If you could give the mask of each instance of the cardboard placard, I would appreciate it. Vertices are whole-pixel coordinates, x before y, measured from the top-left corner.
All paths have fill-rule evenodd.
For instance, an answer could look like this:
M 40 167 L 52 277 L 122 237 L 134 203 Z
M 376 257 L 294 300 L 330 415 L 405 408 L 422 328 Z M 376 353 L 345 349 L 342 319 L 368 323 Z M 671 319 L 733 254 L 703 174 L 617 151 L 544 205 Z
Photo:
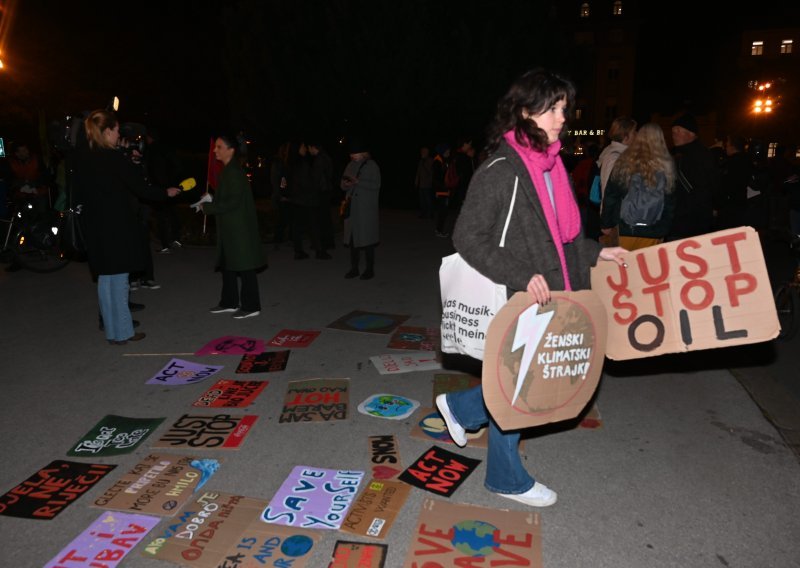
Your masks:
M 387 348 L 394 349 L 400 349 L 418 351 L 431 351 L 435 352 L 439 350 L 441 345 L 440 328 L 438 327 L 433 328 L 413 326 L 399 326 L 390 339 Z
M 394 435 L 369 436 L 369 443 L 370 461 L 372 465 L 372 478 L 380 480 L 385 480 L 394 479 L 401 474 L 404 468 L 401 464 L 401 459 L 398 442 Z
M 113 415 L 107 415 L 76 443 L 66 454 L 72 457 L 104 457 L 125 454 L 132 452 L 163 422 L 164 418 L 147 419 L 143 418 L 131 418 Z
M 43 568 L 91 568 L 96 567 L 115 568 L 125 557 L 160 521 L 159 517 L 110 511 L 102 513 L 96 520 L 46 564 Z
M 215 374 L 224 368 L 224 366 L 208 365 L 187 361 L 180 359 L 174 358 L 145 383 L 147 384 L 180 385 L 192 384 L 203 380 Z
M 349 508 L 354 500 L 364 475 L 364 471 L 336 470 L 300 465 L 293 468 L 260 517 L 266 522 L 296 527 L 320 529 L 338 529 L 347 514 Z
M 406 501 L 411 491 L 411 486 L 400 481 L 377 480 L 372 479 L 361 492 L 342 523 L 340 530 L 346 532 L 365 537 L 380 539 L 385 539 L 396 518 Z
M 516 566 L 532 568 L 542 568 L 541 527 L 538 513 L 532 512 L 506 511 L 430 499 L 424 499 L 417 524 L 405 559 L 404 568 L 419 568 L 423 566 Z
M 437 409 L 428 407 L 429 408 L 422 408 L 418 414 L 418 418 L 414 421 L 409 435 L 414 438 L 431 442 L 446 443 L 454 446 L 455 445 L 450 436 L 444 421 Z M 474 432 L 466 432 L 467 443 L 466 447 L 487 449 L 488 445 L 488 427 L 484 427 Z M 520 441 L 521 449 L 525 441 Z
M 484 400 L 493 418 L 502 429 L 511 430 L 545 424 L 573 418 L 579 415 L 594 394 L 602 372 L 605 348 L 606 313 L 597 295 L 590 290 L 575 292 L 552 292 L 550 302 L 544 306 L 537 305 L 527 292 L 517 292 L 496 315 L 488 328 L 482 379 Z
M 248 354 L 243 356 L 235 372 L 238 374 L 277 372 L 279 372 L 286 369 L 291 350 L 277 351 L 265 352 L 257 354 Z
M 100 464 L 90 464 L 60 460 L 55 460 L 0 497 L 0 515 L 42 520 L 51 520 L 86 492 L 117 466 L 116 465 Z
M 766 341 L 777 336 L 780 329 L 769 279 L 758 234 L 750 227 L 740 227 L 662 244 L 631 252 L 626 257 L 627 269 L 610 262 L 599 262 L 591 271 L 592 289 L 598 294 L 608 313 L 608 338 L 607 357 L 616 360 L 626 360 L 664 354 L 732 346 Z
M 349 400 L 349 379 L 344 378 L 340 379 L 312 379 L 297 381 L 292 381 L 288 383 L 283 407 L 279 419 L 279 423 L 290 422 L 315 422 L 347 419 L 348 414 Z
M 355 310 L 341 317 L 328 325 L 327 328 L 350 331 L 381 334 L 389 334 L 399 325 L 408 319 L 408 315 L 391 314 L 370 312 Z
M 383 393 L 369 396 L 366 400 L 359 404 L 357 408 L 360 413 L 370 416 L 394 420 L 403 420 L 412 414 L 419 406 L 419 402 L 409 398 L 398 395 L 388 394 Z
M 231 408 L 241 408 L 249 406 L 268 385 L 268 381 L 241 381 L 222 379 L 217 382 L 196 401 L 192 405 L 196 407 Z
M 335 545 L 333 557 L 327 568 L 383 568 L 387 553 L 388 548 L 386 544 L 372 543 L 366 543 L 338 540 Z
M 417 371 L 437 370 L 441 368 L 441 364 L 435 353 L 431 352 L 422 351 L 420 352 L 409 352 L 401 354 L 386 354 L 370 357 L 370 360 L 381 375 L 406 373 Z
M 414 486 L 436 494 L 449 497 L 477 467 L 481 462 L 481 460 L 469 458 L 438 447 L 434 446 L 425 452 L 408 468 L 400 475 L 399 479 Z
M 244 336 L 223 336 L 210 341 L 195 353 L 196 356 L 211 355 L 233 355 L 256 354 L 264 351 L 264 341 L 260 339 L 252 338 Z
M 142 552 L 142 556 L 200 568 L 272 566 L 290 566 L 297 568 L 304 567 L 320 537 L 312 531 L 265 523 L 259 519 L 267 501 L 228 493 L 205 491 L 184 507 L 174 522 L 170 523 L 162 534 L 149 543 Z
M 291 348 L 303 348 L 307 347 L 320 335 L 321 331 L 309 330 L 299 330 L 283 329 L 267 343 L 269 346 Z
M 199 490 L 218 469 L 219 461 L 215 459 L 204 459 L 183 455 L 159 454 L 149 454 L 119 479 L 92 503 L 95 507 L 163 516 L 174 516 L 182 505 L 190 499 L 195 491 Z
M 258 417 L 251 415 L 236 416 L 227 414 L 209 415 L 192 415 L 184 414 L 151 446 L 155 448 L 168 448 L 239 449 L 244 440 L 250 432 Z

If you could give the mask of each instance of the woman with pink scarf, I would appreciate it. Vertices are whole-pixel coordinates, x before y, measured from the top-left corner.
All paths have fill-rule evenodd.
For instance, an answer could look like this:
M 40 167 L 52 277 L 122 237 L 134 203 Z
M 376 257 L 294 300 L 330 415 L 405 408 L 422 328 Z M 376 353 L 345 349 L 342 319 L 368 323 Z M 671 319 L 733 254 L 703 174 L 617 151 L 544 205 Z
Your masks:
M 498 103 L 497 112 L 487 131 L 489 156 L 473 177 L 453 235 L 454 247 L 471 266 L 493 281 L 507 286 L 509 296 L 526 289 L 539 304 L 549 303 L 551 290 L 578 290 L 590 288 L 589 269 L 601 259 L 623 264 L 624 248 L 602 248 L 598 242 L 583 237 L 578 206 L 559 152 L 568 112 L 574 103 L 575 89 L 571 82 L 548 71 L 537 68 L 520 76 Z M 518 449 L 520 431 L 502 431 L 491 417 L 483 402 L 482 386 L 438 396 L 435 401 L 453 440 L 459 447 L 466 444 L 466 431 L 490 425 L 485 488 L 504 497 L 532 506 L 544 507 L 556 503 L 556 493 L 532 477 L 522 465 Z M 503 246 L 499 246 L 504 229 L 506 233 Z

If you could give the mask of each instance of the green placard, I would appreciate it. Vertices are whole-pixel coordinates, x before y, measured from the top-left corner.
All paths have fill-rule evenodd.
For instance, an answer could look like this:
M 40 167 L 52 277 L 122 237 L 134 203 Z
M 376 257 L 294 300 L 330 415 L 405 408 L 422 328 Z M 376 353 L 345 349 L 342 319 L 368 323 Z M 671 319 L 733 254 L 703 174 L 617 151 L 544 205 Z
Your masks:
M 164 418 L 134 418 L 112 415 L 107 415 L 74 445 L 66 454 L 72 457 L 87 457 L 91 458 L 120 455 L 132 452 L 163 422 Z

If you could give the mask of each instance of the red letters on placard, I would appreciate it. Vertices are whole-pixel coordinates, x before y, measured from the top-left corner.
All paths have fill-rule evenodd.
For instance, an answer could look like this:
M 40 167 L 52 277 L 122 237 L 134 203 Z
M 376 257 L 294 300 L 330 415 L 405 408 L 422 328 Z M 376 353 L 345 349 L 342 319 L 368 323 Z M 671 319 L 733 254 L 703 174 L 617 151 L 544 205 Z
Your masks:
M 742 336 L 738 331 L 719 333 L 723 328 L 721 299 L 727 300 L 729 306 L 735 308 L 741 305 L 744 297 L 758 290 L 758 281 L 755 275 L 744 271 L 740 255 L 739 244 L 747 240 L 747 231 L 738 231 L 703 240 L 697 238 L 687 239 L 679 243 L 674 251 L 678 273 L 686 280 L 681 286 L 676 296 L 679 306 L 669 306 L 667 301 L 674 269 L 670 251 L 666 248 L 659 248 L 655 254 L 636 253 L 635 262 L 617 268 L 619 277 L 612 275 L 606 277 L 606 283 L 613 292 L 610 305 L 614 308 L 613 319 L 617 324 L 631 326 L 627 333 L 632 347 L 642 351 L 655 350 L 663 339 L 663 318 L 668 308 L 680 315 L 680 328 L 683 339 L 691 343 L 690 312 L 702 312 L 714 307 L 713 317 L 719 340 Z M 661 330 L 656 340 L 641 344 L 635 340 L 635 329 L 644 322 L 645 315 L 647 320 Z M 709 279 L 710 267 L 707 258 L 711 252 L 718 254 L 721 246 L 725 252 L 728 273 L 720 275 L 716 267 L 713 280 Z M 631 288 L 629 270 L 637 270 L 643 286 L 639 290 L 641 297 L 633 302 L 634 292 Z

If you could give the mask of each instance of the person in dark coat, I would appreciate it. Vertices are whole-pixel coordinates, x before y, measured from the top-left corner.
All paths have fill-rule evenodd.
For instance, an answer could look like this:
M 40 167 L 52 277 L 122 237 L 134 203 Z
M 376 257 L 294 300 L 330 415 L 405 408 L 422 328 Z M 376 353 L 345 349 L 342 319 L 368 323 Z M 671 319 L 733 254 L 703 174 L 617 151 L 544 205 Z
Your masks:
M 453 236 L 453 244 L 467 263 L 493 282 L 506 285 L 509 296 L 518 291 L 527 291 L 538 304 L 545 304 L 551 300 L 550 290 L 580 290 L 590 288 L 590 270 L 600 259 L 622 263 L 625 250 L 619 247 L 604 248 L 596 241 L 584 238 L 581 231 L 580 212 L 559 152 L 567 114 L 574 103 L 575 91 L 571 82 L 545 70 L 532 70 L 519 77 L 497 105 L 497 113 L 487 132 L 491 153 L 473 176 Z M 520 430 L 502 430 L 488 413 L 480 386 L 436 396 L 436 405 L 456 446 L 466 445 L 466 430 L 476 430 L 488 424 L 489 434 L 485 487 L 496 494 L 530 506 L 548 507 L 557 501 L 556 493 L 532 477 L 526 470 L 519 455 Z
M 309 154 L 308 147 L 303 141 L 292 145 L 289 157 L 288 170 L 288 187 L 292 213 L 292 236 L 294 244 L 294 260 L 303 260 L 310 257 L 304 249 L 303 243 L 307 235 L 310 239 L 312 247 L 318 254 L 318 259 L 320 252 L 320 236 L 319 225 L 314 222 L 318 197 L 312 173 L 312 159 Z
M 677 172 L 676 197 L 676 205 L 674 217 L 670 231 L 665 240 L 672 241 L 707 233 L 713 231 L 713 197 L 717 195 L 719 183 L 719 171 L 712 154 L 698 137 L 698 126 L 693 114 L 683 114 L 675 119 L 671 128 Z
M 216 158 L 224 164 L 214 197 L 207 194 L 193 206 L 196 210 L 216 217 L 217 241 L 217 266 L 222 273 L 223 284 L 219 304 L 210 310 L 211 313 L 233 313 L 233 319 L 243 319 L 258 316 L 261 310 L 257 271 L 267 265 L 261 241 L 254 198 L 246 175 L 237 159 L 238 144 L 235 136 L 223 135 L 216 139 L 214 150 Z M 241 279 L 241 293 L 237 281 Z
M 334 248 L 334 233 L 331 215 L 331 205 L 333 185 L 333 163 L 331 157 L 317 140 L 311 139 L 308 144 L 308 151 L 312 159 L 311 172 L 313 186 L 315 190 L 315 200 L 316 204 L 314 208 L 313 223 L 317 228 L 318 240 L 318 247 L 315 253 L 317 259 L 327 260 L 332 258 L 326 250 Z
M 749 157 L 745 151 L 746 140 L 740 136 L 727 136 L 724 146 L 725 156 L 721 165 L 721 177 L 720 190 L 715 201 L 716 225 L 718 229 L 725 229 L 738 227 L 746 224 L 747 210 L 747 190 L 752 178 L 753 168 Z
M 141 231 L 137 217 L 137 198 L 158 200 L 178 195 L 181 190 L 176 187 L 165 188 L 149 185 L 140 169 L 116 149 L 119 139 L 119 122 L 113 111 L 97 110 L 90 113 L 84 122 L 88 147 L 80 151 L 75 166 L 77 200 L 83 204 L 87 258 L 91 271 L 97 275 L 98 295 L 105 334 L 109 344 L 119 345 L 143 339 L 146 335 L 141 332 L 135 333 L 128 303 L 129 285 L 129 273 L 143 270 L 145 263 L 145 256 L 141 244 Z

